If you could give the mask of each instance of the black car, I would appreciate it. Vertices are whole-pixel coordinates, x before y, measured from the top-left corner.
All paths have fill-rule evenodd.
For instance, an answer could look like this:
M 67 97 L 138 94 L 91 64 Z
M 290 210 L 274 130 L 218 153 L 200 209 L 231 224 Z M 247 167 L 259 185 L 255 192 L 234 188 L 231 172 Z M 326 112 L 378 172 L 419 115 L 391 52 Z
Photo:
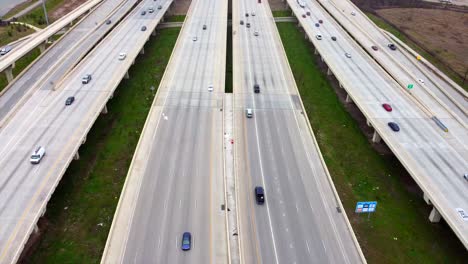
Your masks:
M 111 20 L 107 20 L 106 23 L 107 25 L 108 23 L 108 25 L 112 23 Z
M 250 28 L 250 23 L 246 23 L 246 27 L 249 28 Z
M 389 46 L 388 47 L 392 50 L 396 50 L 396 45 L 392 43 L 391 43 L 387 45 Z
M 184 232 L 182 236 L 181 249 L 185 251 L 190 250 L 191 248 L 191 239 L 192 237 L 190 232 Z
M 70 105 L 74 102 L 75 98 L 74 96 L 71 96 L 67 98 L 65 104 L 66 105 Z
M 206 30 L 207 28 L 207 26 L 205 25 L 203 25 L 203 30 Z
M 249 14 L 247 13 L 244 14 L 246 15 L 244 16 L 249 17 Z
M 388 125 L 392 130 L 396 132 L 400 131 L 400 129 L 397 123 L 393 122 L 389 122 Z
M 334 41 L 336 41 L 338 39 L 334 36 L 333 36 L 330 38 Z
M 260 93 L 260 86 L 257 84 L 255 84 L 254 87 L 254 92 L 256 93 Z
M 142 26 L 141 29 L 141 31 L 146 31 L 147 27 L 146 29 L 146 26 Z
M 254 191 L 255 193 L 255 197 L 258 204 L 263 204 L 265 201 L 265 196 L 263 187 L 259 186 L 257 186 Z
M 242 20 L 240 20 L 240 25 L 243 25 L 244 23 L 244 21 Z
M 146 13 L 147 12 L 143 10 L 141 13 L 141 15 L 145 15 Z

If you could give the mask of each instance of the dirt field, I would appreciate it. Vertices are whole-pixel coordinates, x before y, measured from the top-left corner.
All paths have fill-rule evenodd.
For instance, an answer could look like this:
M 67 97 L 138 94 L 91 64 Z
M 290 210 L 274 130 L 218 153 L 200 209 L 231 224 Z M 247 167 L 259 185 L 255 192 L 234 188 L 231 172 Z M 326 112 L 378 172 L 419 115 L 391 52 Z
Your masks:
M 376 10 L 379 15 L 397 27 L 401 31 L 412 38 L 416 43 L 450 67 L 463 77 L 468 69 L 468 14 L 465 13 L 435 9 L 403 8 L 392 8 L 390 9 L 382 9 Z
M 78 7 L 80 5 L 87 1 L 88 0 L 68 0 L 66 1 L 65 1 L 61 4 L 55 9 L 51 12 L 50 11 L 50 16 L 52 19 L 54 21 L 61 17 L 62 17 L 67 14 L 71 11 Z

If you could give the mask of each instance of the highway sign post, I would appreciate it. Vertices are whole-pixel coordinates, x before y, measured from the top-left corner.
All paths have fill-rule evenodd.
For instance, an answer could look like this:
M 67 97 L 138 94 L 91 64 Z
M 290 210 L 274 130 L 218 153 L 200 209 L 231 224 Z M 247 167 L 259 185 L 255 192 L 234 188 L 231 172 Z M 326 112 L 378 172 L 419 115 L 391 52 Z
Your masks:
M 366 201 L 364 202 L 357 202 L 356 206 L 355 213 L 368 213 L 368 219 L 370 218 L 370 214 L 375 212 L 377 204 L 377 201 Z

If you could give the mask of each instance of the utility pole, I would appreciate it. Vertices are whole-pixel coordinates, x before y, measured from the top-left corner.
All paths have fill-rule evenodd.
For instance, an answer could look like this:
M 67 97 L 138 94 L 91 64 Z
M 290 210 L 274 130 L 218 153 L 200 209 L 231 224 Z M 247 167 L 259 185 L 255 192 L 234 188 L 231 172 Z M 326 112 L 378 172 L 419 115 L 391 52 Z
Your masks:
M 47 26 L 49 26 L 48 16 L 47 15 L 46 4 L 46 0 L 42 0 L 43 9 L 44 11 L 44 15 L 46 22 Z

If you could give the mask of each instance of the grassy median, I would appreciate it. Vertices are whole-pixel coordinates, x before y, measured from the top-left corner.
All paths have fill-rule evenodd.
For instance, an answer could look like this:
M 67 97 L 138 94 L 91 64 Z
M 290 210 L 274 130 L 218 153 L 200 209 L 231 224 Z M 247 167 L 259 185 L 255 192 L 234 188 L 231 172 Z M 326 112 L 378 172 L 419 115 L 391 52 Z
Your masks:
M 277 23 L 278 28 L 297 84 L 316 137 L 339 194 L 360 244 L 369 263 L 464 263 L 468 254 L 462 244 L 445 223 L 431 224 L 428 220 L 430 209 L 425 203 L 417 190 L 412 191 L 407 182 L 413 182 L 394 155 L 381 155 L 376 152 L 360 129 L 358 125 L 341 103 L 326 76 L 320 69 L 311 47 L 294 23 Z M 354 210 L 356 201 L 378 201 L 377 212 L 368 219 L 366 215 L 355 215 Z
M 145 54 L 137 59 L 136 63 L 130 70 L 130 79 L 122 82 L 117 89 L 114 98 L 108 102 L 109 113 L 99 117 L 87 137 L 87 142 L 79 149 L 80 160 L 72 162 L 49 203 L 45 216 L 40 225 L 45 227 L 40 242 L 32 255 L 27 257 L 27 263 L 99 263 L 101 258 L 113 217 L 134 151 L 156 91 L 152 91 L 149 87 L 158 87 L 179 32 L 179 28 L 161 29 L 156 37 L 151 39 L 145 46 Z

